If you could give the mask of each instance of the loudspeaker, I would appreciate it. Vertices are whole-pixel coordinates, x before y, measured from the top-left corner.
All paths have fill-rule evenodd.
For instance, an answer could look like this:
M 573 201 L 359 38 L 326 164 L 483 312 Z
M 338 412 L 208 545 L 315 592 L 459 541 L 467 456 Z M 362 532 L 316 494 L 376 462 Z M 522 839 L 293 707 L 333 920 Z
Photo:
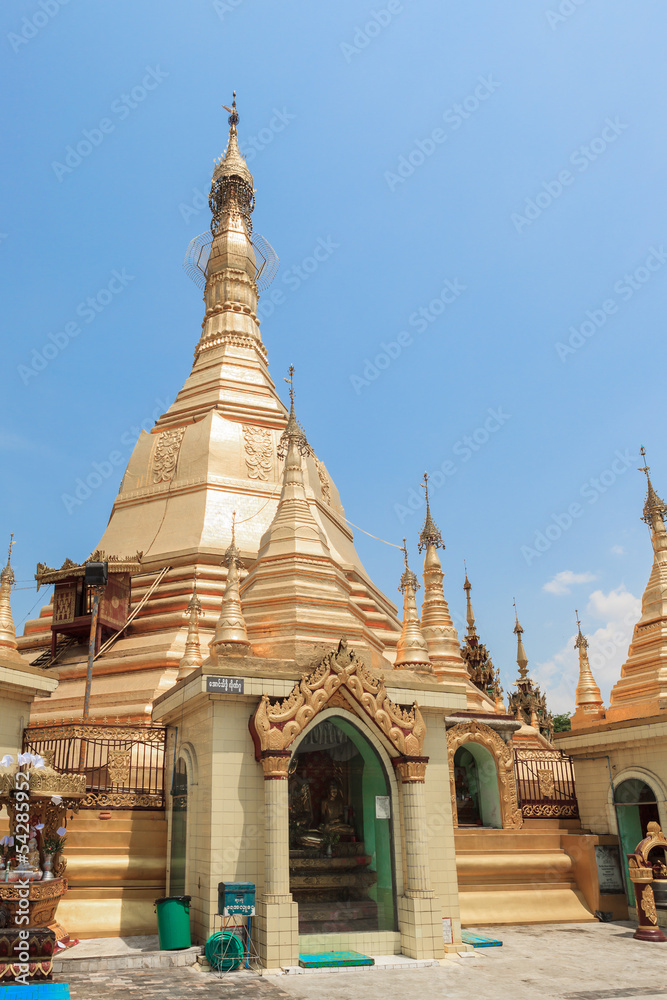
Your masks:
M 108 582 L 108 562 L 91 562 L 85 564 L 85 582 L 86 586 L 106 586 Z

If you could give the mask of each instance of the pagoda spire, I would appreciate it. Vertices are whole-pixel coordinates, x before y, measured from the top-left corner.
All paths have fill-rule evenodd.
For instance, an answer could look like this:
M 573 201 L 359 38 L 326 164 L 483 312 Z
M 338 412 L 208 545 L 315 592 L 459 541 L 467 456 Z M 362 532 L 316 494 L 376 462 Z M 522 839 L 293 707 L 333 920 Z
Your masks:
M 242 564 L 235 540 L 235 527 L 236 511 L 232 519 L 232 535 L 230 544 L 226 551 L 223 563 L 227 568 L 227 577 L 224 595 L 214 637 L 210 645 L 211 656 L 216 662 L 219 656 L 244 656 L 249 652 L 250 648 L 239 592 L 239 570 Z
M 467 575 L 467 568 L 464 561 L 465 577 L 463 588 L 466 595 L 466 611 L 467 629 L 465 639 L 461 647 L 461 655 L 465 665 L 469 679 L 477 690 L 484 696 L 484 703 L 477 706 L 477 710 L 499 712 L 499 703 L 503 690 L 499 676 L 494 666 L 486 646 L 481 642 L 477 633 L 471 598 L 471 584 Z M 474 708 L 469 697 L 469 707 Z
M 643 446 L 640 451 L 644 463 L 640 470 L 646 475 L 647 491 L 642 518 L 651 529 L 653 562 L 650 575 L 642 597 L 641 616 L 635 625 L 627 659 L 621 668 L 621 677 L 611 690 L 609 706 L 605 714 L 605 722 L 612 722 L 618 719 L 644 718 L 656 715 L 667 707 L 667 575 L 667 532 L 665 526 L 667 506 L 656 492 L 650 479 L 650 468 L 646 461 L 646 451 Z
M 588 641 L 582 633 L 578 613 L 575 609 L 578 632 L 574 645 L 579 655 L 579 679 L 576 691 L 576 709 L 571 719 L 571 728 L 575 729 L 600 719 L 604 719 L 605 714 L 600 690 L 593 677 L 588 658 Z
M 523 643 L 522 636 L 524 631 L 519 622 L 516 610 L 516 605 L 514 602 L 515 616 L 515 626 L 513 630 L 517 637 L 517 654 L 516 661 L 519 668 L 519 677 L 522 681 L 528 678 L 528 660 Z
M 15 581 L 15 576 L 11 564 L 12 547 L 16 543 L 12 532 L 10 539 L 7 562 L 0 575 L 0 654 L 5 653 L 15 654 L 19 658 L 15 629 L 11 609 L 11 588 Z
M 467 632 L 467 639 L 470 646 L 476 646 L 478 642 L 478 638 L 475 625 L 475 618 L 472 606 L 471 597 L 471 584 L 467 575 L 467 569 L 464 562 L 465 578 L 463 588 L 466 594 L 466 610 Z
M 522 639 L 524 631 L 519 621 L 515 603 L 514 601 L 515 625 L 513 631 L 517 638 L 517 664 L 519 668 L 519 675 L 515 683 L 517 690 L 509 696 L 509 711 L 516 716 L 517 720 L 524 723 L 528 720 L 530 725 L 545 738 L 550 741 L 553 734 L 553 721 L 552 716 L 548 709 L 545 696 L 541 691 L 539 686 L 533 681 L 528 672 L 528 660 Z
M 419 539 L 418 550 L 425 553 L 423 579 L 424 583 L 424 597 L 422 605 L 421 630 L 427 645 L 430 659 L 435 673 L 438 679 L 451 678 L 468 681 L 468 674 L 460 652 L 458 634 L 454 626 L 444 594 L 443 583 L 444 575 L 436 548 L 445 548 L 441 534 L 431 515 L 428 488 L 428 476 L 425 472 L 422 486 L 425 490 L 426 506 L 426 517 Z
M 397 653 L 394 667 L 401 669 L 408 669 L 423 673 L 434 673 L 430 660 L 428 646 L 420 627 L 419 617 L 416 602 L 416 592 L 419 587 L 416 575 L 409 569 L 406 539 L 403 539 L 403 549 L 405 566 L 399 589 L 404 594 L 404 611 L 401 635 L 397 644 Z
M 184 654 L 179 663 L 178 679 L 184 677 L 191 671 L 201 666 L 203 661 L 200 645 L 198 622 L 203 616 L 202 605 L 197 593 L 197 572 L 195 568 L 192 594 L 184 615 L 189 622 Z

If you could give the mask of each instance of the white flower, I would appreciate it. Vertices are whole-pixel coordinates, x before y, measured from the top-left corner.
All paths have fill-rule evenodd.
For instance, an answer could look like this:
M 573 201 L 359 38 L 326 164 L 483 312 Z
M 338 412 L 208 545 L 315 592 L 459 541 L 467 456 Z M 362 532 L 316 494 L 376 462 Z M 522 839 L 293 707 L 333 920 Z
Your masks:
M 40 831 L 43 829 L 45 824 L 43 823 L 38 823 L 40 824 L 35 824 L 35 830 Z
M 63 837 L 65 836 L 67 832 L 66 827 L 60 826 L 57 830 L 57 832 L 58 836 Z
M 35 754 L 32 758 L 33 767 L 37 769 L 45 767 L 45 761 L 43 757 L 39 755 Z
M 9 837 L 6 835 L 1 838 L 0 839 L 0 845 L 4 846 L 8 845 Z
M 6 842 L 8 846 L 13 846 L 15 842 L 13 836 L 7 836 L 7 838 Z
M 66 947 L 66 946 L 63 942 L 59 940 L 56 943 L 59 948 L 65 949 Z
M 0 761 L 0 764 L 4 767 L 8 767 L 12 765 L 14 761 L 13 756 L 9 754 L 5 754 Z
M 23 765 L 32 763 L 32 754 L 28 752 L 18 755 L 18 762 L 19 766 L 23 766 Z
M 51 796 L 51 802 L 57 805 L 63 804 L 62 803 L 62 796 L 58 795 L 55 795 Z

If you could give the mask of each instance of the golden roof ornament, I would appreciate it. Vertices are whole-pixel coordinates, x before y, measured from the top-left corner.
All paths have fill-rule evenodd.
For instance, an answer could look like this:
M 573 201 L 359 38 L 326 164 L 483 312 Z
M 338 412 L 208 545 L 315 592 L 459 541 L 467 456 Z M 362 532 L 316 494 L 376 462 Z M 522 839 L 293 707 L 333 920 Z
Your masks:
M 431 514 L 430 509 L 428 487 L 428 475 L 425 471 L 424 476 L 424 482 L 421 484 L 425 491 L 426 505 L 426 514 L 425 521 L 419 539 L 418 549 L 420 553 L 430 545 L 437 547 L 445 548 L 440 531 L 433 520 Z
M 639 451 L 646 464 L 637 471 L 642 471 L 646 474 L 647 482 L 647 495 L 643 511 L 642 520 L 650 526 L 654 527 L 654 519 L 659 518 L 664 522 L 667 511 L 667 506 L 660 497 L 656 494 L 651 482 L 650 475 L 650 468 L 646 463 L 646 452 L 643 445 Z
M 193 592 L 184 615 L 189 621 L 184 654 L 179 663 L 179 679 L 188 672 L 201 666 L 203 661 L 200 644 L 198 625 L 199 619 L 203 617 L 202 605 L 197 592 L 197 571 L 195 567 L 193 586 Z
M 305 456 L 311 453 L 311 449 L 306 437 L 304 430 L 296 418 L 294 404 L 294 365 L 289 365 L 289 377 L 283 380 L 289 385 L 290 407 L 288 422 L 279 441 L 277 453 L 279 459 L 286 459 L 291 444 L 295 445 L 300 455 Z
M 11 564 L 11 556 L 12 548 L 15 543 L 13 532 L 10 537 L 7 563 L 0 575 L 0 652 L 15 651 L 18 658 L 16 633 L 11 610 L 11 588 L 15 581 L 15 576 Z
M 517 636 L 517 654 L 516 661 L 519 668 L 519 675 L 520 679 L 526 679 L 528 676 L 528 659 L 523 645 L 522 636 L 524 631 L 519 622 L 515 602 L 513 602 L 515 613 L 515 626 L 513 631 Z
M 232 519 L 232 537 L 222 562 L 227 568 L 227 577 L 221 609 L 213 639 L 210 644 L 211 657 L 216 663 L 220 656 L 245 656 L 250 649 L 245 621 L 243 615 L 239 589 L 239 569 L 242 565 L 235 539 L 235 525 L 236 511 Z
M 211 232 L 214 237 L 225 212 L 238 212 L 242 217 L 249 235 L 252 231 L 251 214 L 255 206 L 253 178 L 245 160 L 239 150 L 237 140 L 237 126 L 239 118 L 236 106 L 236 92 L 233 92 L 232 108 L 222 105 L 229 113 L 228 123 L 230 127 L 227 147 L 223 156 L 215 161 L 209 205 L 212 212 Z
M 575 729 L 578 724 L 584 724 L 592 718 L 604 718 L 603 702 L 600 690 L 594 679 L 588 658 L 588 641 L 581 631 L 581 624 L 577 610 L 575 610 L 578 632 L 574 645 L 579 654 L 579 679 L 576 691 L 576 709 L 572 719 Z
M 528 660 L 523 643 L 523 629 L 519 622 L 515 602 L 513 602 L 515 613 L 515 626 L 513 631 L 517 636 L 517 663 L 519 667 L 519 677 L 514 681 L 517 691 L 509 695 L 508 706 L 509 713 L 515 715 L 519 722 L 530 720 L 529 724 L 550 742 L 553 735 L 553 718 L 548 709 L 545 696 L 537 685 L 528 674 Z
M 481 642 L 477 633 L 471 599 L 471 584 L 467 575 L 467 568 L 464 561 L 465 579 L 463 587 L 466 594 L 466 610 L 467 630 L 464 642 L 461 647 L 461 655 L 464 661 L 469 678 L 478 689 L 493 698 L 502 695 L 503 691 L 498 672 L 494 666 L 492 660 L 485 644 Z
M 401 635 L 398 641 L 395 668 L 408 669 L 423 673 L 433 673 L 427 643 L 421 630 L 415 595 L 419 586 L 416 575 L 410 570 L 406 542 L 403 538 L 403 548 L 405 568 L 401 578 L 399 589 L 404 595 L 404 611 Z

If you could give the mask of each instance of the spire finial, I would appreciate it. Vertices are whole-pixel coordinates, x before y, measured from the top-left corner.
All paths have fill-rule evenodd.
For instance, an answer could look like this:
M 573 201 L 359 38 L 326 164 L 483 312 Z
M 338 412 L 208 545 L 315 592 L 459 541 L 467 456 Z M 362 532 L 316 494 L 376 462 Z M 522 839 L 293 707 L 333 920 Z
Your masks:
M 222 565 L 230 567 L 232 563 L 235 563 L 237 567 L 242 567 L 242 564 L 239 551 L 236 545 L 235 536 L 235 528 L 236 510 L 232 514 L 232 519 L 231 540 L 223 558 Z
M 239 120 L 238 113 L 236 107 L 236 91 L 233 91 L 233 100 L 231 108 L 223 104 L 223 109 L 229 112 L 229 116 L 228 121 L 230 128 L 235 130 Z
M 578 633 L 577 638 L 575 641 L 574 648 L 576 649 L 584 647 L 584 649 L 588 648 L 588 641 L 582 633 L 581 628 L 581 623 L 578 615 L 578 611 L 579 610 L 575 609 L 575 613 L 578 629 Z
M 11 563 L 12 547 L 16 544 L 13 532 L 10 535 L 10 540 L 8 548 L 8 556 L 7 563 L 1 574 L 2 580 L 8 579 L 10 585 L 15 583 L 15 578 Z
M 408 552 L 405 538 L 403 538 L 403 544 L 402 549 L 404 556 L 404 570 L 399 587 L 400 592 L 405 593 L 408 588 L 412 588 L 415 593 L 419 587 L 416 575 L 410 569 L 408 559 Z
M 280 459 L 284 459 L 287 455 L 290 444 L 294 443 L 302 457 L 311 454 L 311 449 L 303 429 L 296 418 L 294 404 L 294 366 L 290 365 L 288 372 L 290 377 L 283 379 L 290 387 L 289 391 L 290 399 L 290 411 L 287 424 L 282 434 L 278 445 L 277 454 Z
M 642 520 L 651 527 L 654 527 L 654 518 L 659 517 L 663 522 L 667 513 L 667 506 L 655 492 L 650 479 L 650 468 L 646 463 L 646 451 L 643 445 L 640 449 L 640 453 L 644 461 L 644 466 L 640 467 L 638 471 L 644 472 L 646 476 L 648 486 L 646 499 L 643 511 Z
M 196 565 L 193 576 L 193 588 L 190 600 L 184 613 L 184 617 L 188 619 L 189 623 L 185 646 L 184 654 L 179 663 L 179 672 L 176 679 L 179 680 L 192 670 L 200 667 L 203 661 L 201 653 L 198 627 L 199 619 L 203 617 L 202 605 L 197 593 L 197 581 L 198 573 Z
M 424 524 L 419 537 L 418 550 L 421 552 L 430 545 L 437 547 L 445 548 L 440 532 L 433 520 L 431 514 L 430 509 L 428 487 L 428 475 L 425 471 L 424 476 L 424 480 L 421 486 L 425 490 L 426 504 L 426 515 Z
M 525 680 L 528 676 L 528 669 L 527 671 L 528 661 L 523 643 L 522 636 L 524 631 L 519 622 L 518 617 L 515 600 L 513 598 L 513 602 L 515 613 L 515 626 L 513 631 L 517 636 L 517 663 L 519 667 L 519 676 L 520 680 Z

